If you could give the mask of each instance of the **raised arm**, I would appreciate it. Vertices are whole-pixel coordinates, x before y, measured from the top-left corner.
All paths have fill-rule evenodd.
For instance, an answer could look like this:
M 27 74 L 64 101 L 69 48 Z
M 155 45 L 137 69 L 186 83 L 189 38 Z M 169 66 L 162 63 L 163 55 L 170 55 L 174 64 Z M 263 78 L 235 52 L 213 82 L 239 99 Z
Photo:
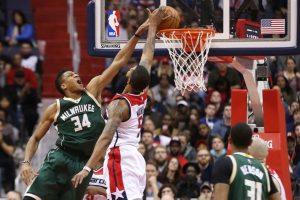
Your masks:
M 148 71 L 150 73 L 151 68 L 154 55 L 155 41 L 157 29 L 157 26 L 160 24 L 164 17 L 164 11 L 165 7 L 160 7 L 160 8 L 154 11 L 149 18 L 149 27 L 147 39 L 145 44 L 141 58 L 139 65 L 144 66 Z
M 134 50 L 137 43 L 140 38 L 140 37 L 148 28 L 148 20 L 147 20 L 139 27 L 134 36 L 132 36 L 130 40 L 128 42 L 118 53 L 114 59 L 112 63 L 102 74 L 95 77 L 90 81 L 86 88 L 94 97 L 99 98 L 99 94 L 101 94 L 102 90 L 109 84 L 122 67 L 126 65 Z
M 54 120 L 55 115 L 57 110 L 57 106 L 56 103 L 51 105 L 46 109 L 44 113 L 45 113 L 41 120 L 32 136 L 30 138 L 26 146 L 24 160 L 22 164 L 21 170 L 20 173 L 22 179 L 26 185 L 30 184 L 31 181 L 33 177 L 37 175 L 37 173 L 33 171 L 33 170 L 30 163 L 38 147 L 40 141 L 45 135 L 49 129 Z
M 87 163 L 85 168 L 73 177 L 72 181 L 75 188 L 80 184 L 81 184 L 84 178 L 88 175 L 90 170 L 95 168 L 99 160 L 103 160 L 107 149 L 109 145 L 110 144 L 115 132 L 122 121 L 124 121 L 128 119 L 130 115 L 130 111 L 128 105 L 124 99 L 120 99 L 113 101 L 108 107 L 108 111 L 109 119 L 106 124 L 104 129 L 96 144 L 93 152 L 90 158 Z

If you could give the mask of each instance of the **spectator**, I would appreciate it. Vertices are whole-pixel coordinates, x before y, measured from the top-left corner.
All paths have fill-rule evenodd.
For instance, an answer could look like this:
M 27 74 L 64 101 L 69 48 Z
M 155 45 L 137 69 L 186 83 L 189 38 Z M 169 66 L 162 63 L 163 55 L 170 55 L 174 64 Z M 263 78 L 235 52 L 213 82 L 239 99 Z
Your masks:
M 2 120 L 3 124 L 3 135 L 4 135 L 10 138 L 11 142 L 12 140 L 14 144 L 18 144 L 17 143 L 19 139 L 19 130 L 11 124 L 9 123 L 7 118 L 7 114 L 5 110 L 0 109 L 0 120 Z
M 163 171 L 159 174 L 158 179 L 160 182 L 164 184 L 169 183 L 175 186 L 176 186 L 179 181 L 181 177 L 181 167 L 179 163 L 179 160 L 175 157 L 173 157 L 169 159 L 166 166 Z
M 292 89 L 296 92 L 300 90 L 300 73 L 298 71 L 296 64 L 296 60 L 292 57 L 287 57 L 286 64 L 286 68 L 283 70 L 282 75 L 287 79 L 289 84 Z
M 163 135 L 170 138 L 173 136 L 176 136 L 178 133 L 178 129 L 177 129 L 173 126 L 173 122 L 174 120 L 170 114 L 166 113 L 165 115 L 164 113 L 161 123 L 161 127 L 157 129 L 156 128 L 156 133 L 159 135 Z
M 295 149 L 292 155 L 292 162 L 295 167 L 299 162 L 300 160 L 300 124 L 299 122 L 295 124 L 294 132 L 295 136 L 296 146 L 295 144 Z
M 154 86 L 159 82 L 159 77 L 164 74 L 169 76 L 168 77 L 168 78 L 171 85 L 175 86 L 174 79 L 174 72 L 170 61 L 169 58 L 165 57 L 159 61 L 159 63 L 158 67 L 153 68 L 151 72 L 151 79 L 153 84 L 151 85 Z
M 12 109 L 15 113 L 14 117 L 13 124 L 19 128 L 20 128 L 24 125 L 24 130 L 21 129 L 24 139 L 27 133 L 27 136 L 31 136 L 38 119 L 39 115 L 37 110 L 38 106 L 39 99 L 37 94 L 37 90 L 32 88 L 28 82 L 27 84 L 24 71 L 20 70 L 15 72 L 15 80 L 14 84 L 6 87 L 7 92 L 12 105 Z M 22 119 L 24 120 L 24 124 L 23 123 Z M 23 116 L 23 119 L 20 117 Z
M 288 112 L 286 114 L 286 124 L 294 124 L 293 114 L 294 110 L 297 110 L 295 109 L 299 108 L 299 102 L 295 100 L 296 101 L 292 101 L 292 102 L 288 107 Z
M 8 71 L 7 74 L 7 85 L 13 85 L 15 81 L 15 75 L 16 71 L 23 71 L 24 73 L 26 83 L 29 83 L 30 87 L 35 89 L 39 87 L 38 86 L 37 80 L 35 76 L 34 72 L 33 72 L 29 69 L 25 68 L 21 65 L 22 59 L 21 55 L 19 54 L 15 54 L 13 57 L 13 68 Z
M 199 175 L 200 171 L 200 170 L 197 164 L 195 163 L 190 163 L 192 162 L 188 163 L 183 167 L 183 172 L 184 176 L 180 181 L 177 186 L 177 190 L 178 192 L 177 194 L 179 198 L 198 198 L 200 195 L 200 185 L 197 180 L 197 176 Z
M 165 146 L 161 145 L 157 145 L 155 148 L 154 159 L 155 161 L 158 166 L 158 171 L 161 173 L 166 167 L 168 162 L 167 157 L 167 150 Z
M 220 119 L 216 117 L 216 105 L 212 103 L 208 103 L 205 108 L 205 116 L 201 118 L 199 122 L 202 124 L 206 124 L 211 128 L 209 129 L 213 129 L 215 123 L 217 123 Z
M 160 199 L 161 200 L 175 200 L 177 196 L 177 192 L 176 187 L 171 184 L 167 184 L 169 183 L 165 184 L 161 187 L 159 191 L 158 196 Z
M 146 154 L 146 146 L 144 142 L 140 141 L 139 143 L 138 150 L 145 159 L 146 161 L 148 160 L 145 158 Z
M 196 151 L 194 147 L 193 148 L 189 142 L 187 135 L 186 136 L 183 132 L 178 135 L 181 145 L 181 153 L 189 162 L 193 162 L 196 161 L 197 152 Z
M 219 136 L 215 136 L 212 140 L 212 150 L 211 148 L 210 153 L 213 159 L 214 163 L 221 157 L 224 157 L 225 156 L 227 152 L 225 148 L 224 147 L 224 143 L 221 137 Z
M 207 150 L 209 149 L 200 149 L 197 153 L 197 162 L 201 172 L 201 178 L 200 176 L 201 182 L 207 182 L 211 183 L 212 179 L 212 175 L 213 165 L 211 161 L 211 156 L 209 151 Z
M 199 126 L 198 134 L 196 135 L 192 135 L 191 139 L 192 143 L 191 144 L 196 148 L 198 148 L 199 145 L 202 144 L 206 145 L 208 148 L 209 144 L 209 141 L 211 136 L 210 133 L 211 135 L 211 130 L 208 125 L 209 124 L 205 124 L 201 123 Z M 194 145 L 193 143 L 194 141 Z
M 33 43 L 34 43 L 34 33 L 32 24 L 28 23 L 26 18 L 23 12 L 19 10 L 14 10 L 12 13 L 12 23 L 8 25 L 7 33 L 5 38 L 8 43 L 10 46 L 18 44 L 20 42 L 25 41 L 29 41 Z
M 0 89 L 3 89 L 6 84 L 7 76 L 7 74 L 10 68 L 11 68 L 11 64 L 6 62 L 3 57 L 0 56 Z
M 223 139 L 225 146 L 226 147 L 227 147 L 229 132 L 230 134 L 231 122 L 231 106 L 232 105 L 228 104 L 224 106 L 223 115 L 222 120 L 217 121 L 214 125 L 213 129 L 212 130 L 212 136 L 219 136 Z
M 199 200 L 211 200 L 212 198 L 212 188 L 209 183 L 206 182 L 202 184 L 200 188 L 200 195 L 198 199 Z
M 154 99 L 155 101 L 160 103 L 164 105 L 166 110 L 167 111 L 176 105 L 176 103 L 175 98 L 178 93 L 174 86 L 173 86 L 169 83 L 169 79 L 168 75 L 164 74 L 160 75 L 159 84 L 151 88 L 151 89 L 154 95 L 155 93 Z
M 21 65 L 26 68 L 27 68 L 40 75 L 42 74 L 42 72 L 40 64 L 41 64 L 39 59 L 37 55 L 33 55 L 33 47 L 31 43 L 26 41 L 25 41 L 20 44 L 20 53 L 22 57 Z
M 216 108 L 216 117 L 221 118 L 222 116 L 223 108 L 226 101 L 222 101 L 221 95 L 219 91 L 215 90 L 213 90 L 210 94 L 210 96 L 207 96 L 207 103 L 210 102 L 214 104 L 215 104 Z
M 172 138 L 169 145 L 170 152 L 169 156 L 170 158 L 174 157 L 177 158 L 181 167 L 182 168 L 187 162 L 188 164 L 188 160 L 182 155 L 181 154 L 181 143 L 179 138 L 177 137 L 172 137 Z
M 296 93 L 290 86 L 287 79 L 282 75 L 279 74 L 276 76 L 275 83 L 278 87 L 279 86 L 284 102 L 288 105 L 289 105 L 293 102 L 292 101 L 296 100 Z
M 175 126 L 180 130 L 182 130 L 188 127 L 189 121 L 189 114 L 190 112 L 189 103 L 184 99 L 177 101 L 176 106 L 177 104 L 175 115 Z
M 145 154 L 144 158 L 145 156 L 146 161 L 150 159 L 151 161 L 154 157 L 154 152 L 153 137 L 153 133 L 150 131 L 144 130 L 142 133 L 142 141 L 145 145 L 146 149 Z
M 210 73 L 208 79 L 207 88 L 208 86 L 208 91 L 212 91 L 213 89 L 217 89 L 216 86 L 218 79 L 222 78 L 222 77 L 227 79 L 230 88 L 241 88 L 241 82 L 239 74 L 236 70 L 227 66 L 227 64 L 223 63 L 218 63 L 217 66 L 217 68 Z
M 293 120 L 292 122 L 287 124 L 286 127 L 287 133 L 294 131 L 295 125 L 300 122 L 300 108 L 296 108 L 293 112 Z
M 161 188 L 162 184 L 157 180 L 158 174 L 159 176 L 158 167 L 154 161 L 149 160 L 146 165 L 146 186 L 144 194 L 144 199 L 151 197 L 155 199 L 157 199 L 159 190 Z
M 155 127 L 157 127 L 161 126 L 162 117 L 162 113 L 160 111 L 159 113 L 160 107 L 160 105 L 155 102 L 152 91 L 150 90 L 148 90 L 148 99 L 147 104 L 145 109 L 144 114 L 145 119 L 150 118 L 151 118 L 155 125 Z
M 11 137 L 3 134 L 3 122 L 0 118 L 0 166 L 1 184 L 4 191 L 6 193 L 11 190 L 15 190 L 15 186 L 14 181 L 16 177 L 16 172 L 15 163 L 13 158 L 13 154 L 15 150 L 15 145 L 12 140 Z
M 12 61 L 10 57 L 5 50 L 5 45 L 4 41 L 0 40 L 0 59 L 5 61 L 5 63 L 11 63 Z

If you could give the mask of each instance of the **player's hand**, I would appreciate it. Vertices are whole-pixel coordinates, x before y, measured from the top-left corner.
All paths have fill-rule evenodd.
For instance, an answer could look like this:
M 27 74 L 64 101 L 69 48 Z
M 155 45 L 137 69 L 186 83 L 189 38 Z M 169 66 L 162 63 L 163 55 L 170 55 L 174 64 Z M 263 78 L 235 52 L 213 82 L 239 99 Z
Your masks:
M 156 9 L 151 13 L 149 9 L 148 8 L 149 18 L 149 22 L 150 24 L 159 25 L 161 22 L 162 21 L 169 17 L 170 16 L 166 15 L 165 8 L 166 8 L 165 6 L 161 6 L 157 9 Z
M 38 176 L 38 173 L 33 170 L 32 166 L 28 163 L 23 163 L 21 167 L 20 175 L 23 182 L 27 185 L 29 185 L 34 177 Z
M 72 179 L 72 183 L 74 188 L 77 188 L 78 185 L 81 184 L 85 177 L 86 177 L 90 174 L 89 173 L 87 170 L 83 169 L 81 171 L 75 175 Z

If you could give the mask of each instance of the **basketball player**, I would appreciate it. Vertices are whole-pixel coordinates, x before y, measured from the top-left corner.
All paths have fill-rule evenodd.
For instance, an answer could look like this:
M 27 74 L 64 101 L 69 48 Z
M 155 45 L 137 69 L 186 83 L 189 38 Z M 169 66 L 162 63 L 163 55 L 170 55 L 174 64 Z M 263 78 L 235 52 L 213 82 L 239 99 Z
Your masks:
M 265 165 L 266 160 L 268 155 L 268 146 L 267 142 L 260 138 L 256 137 L 252 138 L 252 143 L 249 148 L 249 152 L 252 156 L 263 164 Z M 278 175 L 275 171 L 269 168 L 268 167 L 269 172 L 276 187 L 280 194 L 280 196 L 281 200 L 286 200 L 286 197 L 285 190 L 279 176 Z
M 47 108 L 39 124 L 34 133 L 27 143 L 24 160 L 21 169 L 21 177 L 26 185 L 30 185 L 25 194 L 24 200 L 37 199 L 50 200 L 66 200 L 82 200 L 87 186 L 89 182 L 89 178 L 84 180 L 83 184 L 79 187 L 75 189 L 72 187 L 71 178 L 83 168 L 86 162 L 92 153 L 94 146 L 102 131 L 105 125 L 104 120 L 101 115 L 100 102 L 99 103 L 102 90 L 109 83 L 122 67 L 126 65 L 133 52 L 141 34 L 147 30 L 148 26 L 148 21 L 147 21 L 139 27 L 136 33 L 116 56 L 111 65 L 102 74 L 95 77 L 91 80 L 85 89 L 78 74 L 71 71 L 63 71 L 58 74 L 55 83 L 58 91 L 64 95 L 64 98 L 58 100 Z M 40 141 L 46 134 L 53 122 L 58 132 L 58 139 L 56 142 L 57 149 L 50 150 L 40 170 L 37 174 L 29 164 L 38 147 Z M 93 173 L 89 173 L 90 178 Z
M 149 29 L 147 39 L 139 65 L 132 69 L 127 73 L 128 81 L 126 86 L 122 94 L 117 94 L 112 100 L 107 109 L 108 121 L 99 139 L 96 144 L 93 154 L 82 171 L 77 174 L 73 179 L 73 183 L 75 187 L 82 183 L 88 175 L 90 170 L 95 167 L 95 164 L 105 156 L 104 167 L 104 175 L 108 186 L 107 191 L 107 199 L 142 199 L 146 181 L 146 177 L 145 170 L 146 166 L 144 158 L 138 151 L 138 143 L 140 140 L 140 132 L 142 125 L 144 110 L 146 106 L 147 98 L 147 90 L 144 90 L 148 87 L 150 80 L 150 71 L 153 59 L 157 26 L 163 19 L 163 9 L 159 8 L 150 14 L 149 23 Z
M 279 200 L 280 196 L 266 168 L 258 161 L 251 156 L 247 154 L 248 148 L 251 144 L 252 140 L 252 130 L 247 124 L 239 123 L 232 127 L 229 140 L 232 150 L 232 155 L 221 158 L 216 162 L 213 172 L 214 192 L 214 200 L 228 200 L 226 199 L 234 200 L 264 200 L 268 199 L 273 200 Z

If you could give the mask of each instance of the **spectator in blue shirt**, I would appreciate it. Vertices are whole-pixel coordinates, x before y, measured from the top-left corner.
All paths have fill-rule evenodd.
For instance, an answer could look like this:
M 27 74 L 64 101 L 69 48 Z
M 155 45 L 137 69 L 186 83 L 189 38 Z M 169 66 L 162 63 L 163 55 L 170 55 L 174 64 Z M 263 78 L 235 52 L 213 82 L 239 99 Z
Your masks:
M 10 46 L 15 45 L 22 41 L 29 41 L 33 42 L 34 40 L 34 33 L 32 24 L 28 23 L 26 18 L 23 12 L 19 10 L 14 10 L 12 14 L 12 23 L 8 25 L 6 36 L 5 38 L 8 43 Z

